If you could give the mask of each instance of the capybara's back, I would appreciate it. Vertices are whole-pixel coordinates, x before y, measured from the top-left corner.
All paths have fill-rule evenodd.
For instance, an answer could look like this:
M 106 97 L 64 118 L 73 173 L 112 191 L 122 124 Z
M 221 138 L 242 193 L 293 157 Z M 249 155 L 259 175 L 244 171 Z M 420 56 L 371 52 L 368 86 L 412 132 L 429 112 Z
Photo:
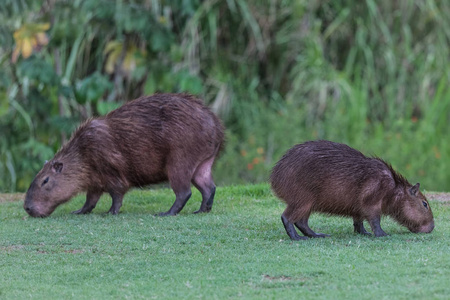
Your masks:
M 220 121 L 199 99 L 187 94 L 157 94 L 149 97 L 143 97 L 129 102 L 105 116 L 87 120 L 73 134 L 69 142 L 65 144 L 52 160 L 48 162 L 38 174 L 28 190 L 24 207 L 30 215 L 43 217 L 49 215 L 60 204 L 68 200 L 79 192 L 87 192 L 86 202 L 80 210 L 73 212 L 82 214 L 91 212 L 103 192 L 109 193 L 113 200 L 110 212 L 117 215 L 122 204 L 123 195 L 132 187 L 140 187 L 168 180 L 177 198 L 171 209 L 161 215 L 175 215 L 184 207 L 191 194 L 191 182 L 201 193 L 203 198 L 199 212 L 208 212 L 212 207 L 215 191 L 211 170 L 215 158 L 223 147 L 224 139 L 224 129 Z
M 368 220 L 375 235 L 380 236 L 386 235 L 380 226 L 380 218 L 383 213 L 389 215 L 414 232 L 431 232 L 434 227 L 433 216 L 427 200 L 419 190 L 419 183 L 413 186 L 403 177 L 392 169 L 390 165 L 378 158 L 367 157 L 360 152 L 346 145 L 327 141 L 309 141 L 295 146 L 289 150 L 274 167 L 270 179 L 274 193 L 286 203 L 287 207 L 282 216 L 282 220 L 288 234 L 293 239 L 305 238 L 298 235 L 292 224 L 296 225 L 306 237 L 322 237 L 327 235 L 314 233 L 308 226 L 308 218 L 312 212 L 319 212 L 329 214 L 352 217 L 355 231 L 362 234 L 368 234 L 363 225 L 363 220 Z
M 202 162 L 213 159 L 222 148 L 224 137 L 223 127 L 218 119 L 199 99 L 187 94 L 157 94 L 150 97 L 141 98 L 130 102 L 107 115 L 105 120 L 116 139 L 113 143 L 117 145 L 124 159 L 125 165 L 121 169 L 132 186 L 141 186 L 151 183 L 155 183 L 169 180 L 173 186 L 185 185 L 185 190 L 191 181 L 184 179 L 194 175 L 196 169 Z

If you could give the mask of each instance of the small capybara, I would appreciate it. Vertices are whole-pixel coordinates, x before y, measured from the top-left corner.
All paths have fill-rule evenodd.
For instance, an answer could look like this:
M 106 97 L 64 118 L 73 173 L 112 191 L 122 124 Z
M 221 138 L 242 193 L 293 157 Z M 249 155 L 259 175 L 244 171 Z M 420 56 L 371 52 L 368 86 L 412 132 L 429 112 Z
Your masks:
M 308 227 L 309 216 L 313 212 L 352 217 L 354 226 L 354 231 L 360 234 L 371 235 L 364 228 L 363 221 L 368 220 L 375 237 L 387 236 L 380 226 L 381 215 L 389 215 L 400 224 L 407 227 L 411 232 L 430 233 L 434 227 L 433 215 L 427 200 L 419 190 L 419 183 L 413 186 L 389 164 L 377 157 L 367 157 L 360 152 L 344 144 L 321 140 L 322 141 L 311 141 L 296 145 L 289 150 L 274 167 L 270 179 L 274 193 L 286 203 L 287 207 L 283 213 L 281 219 L 287 233 L 292 240 L 306 239 L 310 237 L 324 237 L 329 235 L 316 233 Z M 295 231 L 294 225 L 306 236 L 301 236 Z
M 57 206 L 67 201 L 80 192 L 87 192 L 84 207 L 72 213 L 81 214 L 91 213 L 103 192 L 108 192 L 112 198 L 111 214 L 118 214 L 125 194 L 130 188 L 168 181 L 176 196 L 175 202 L 169 210 L 159 215 L 175 215 L 181 211 L 191 195 L 191 182 L 202 194 L 202 203 L 198 212 L 209 212 L 212 208 L 215 192 L 211 169 L 214 161 L 224 144 L 224 128 L 220 120 L 198 99 L 188 94 L 158 94 L 131 101 L 104 116 L 87 120 L 73 133 L 71 138 L 56 154 L 53 159 L 45 163 L 41 171 L 36 175 L 27 192 L 23 208 L 33 217 L 45 217 L 50 215 Z

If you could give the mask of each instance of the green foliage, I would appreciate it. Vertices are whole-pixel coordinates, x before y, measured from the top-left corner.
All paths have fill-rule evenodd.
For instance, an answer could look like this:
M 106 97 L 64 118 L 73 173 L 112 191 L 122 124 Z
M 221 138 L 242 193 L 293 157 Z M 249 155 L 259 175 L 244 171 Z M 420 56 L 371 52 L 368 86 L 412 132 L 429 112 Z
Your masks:
M 78 103 L 84 104 L 87 102 L 92 102 L 96 103 L 100 98 L 101 100 L 102 95 L 113 88 L 113 85 L 109 82 L 108 78 L 104 76 L 97 72 L 79 81 L 77 84 L 75 93 Z
M 215 176 L 219 184 L 265 181 L 273 165 L 290 146 L 311 139 L 329 139 L 350 144 L 368 154 L 380 156 L 389 161 L 412 181 L 419 181 L 428 190 L 450 190 L 450 173 L 445 169 L 450 163 L 450 147 L 447 136 L 450 113 L 450 74 L 448 65 L 450 32 L 450 7 L 441 1 L 317 1 L 270 0 L 185 1 L 97 0 L 58 1 L 4 0 L 0 7 L 0 191 L 24 191 L 43 161 L 50 158 L 82 120 L 95 115 L 103 115 L 128 100 L 157 92 L 189 92 L 201 96 L 223 120 L 227 128 L 227 148 L 216 165 Z M 37 35 L 17 46 L 24 28 L 30 28 Z M 50 24 L 50 29 L 42 33 L 43 24 Z
M 376 299 L 380 298 L 393 299 L 447 299 L 449 294 L 450 258 L 447 253 L 450 243 L 450 203 L 437 200 L 430 201 L 435 217 L 436 230 L 429 234 L 413 234 L 387 217 L 382 220 L 383 229 L 391 236 L 380 238 L 363 236 L 353 233 L 352 219 L 313 214 L 309 223 L 314 230 L 331 234 L 329 238 L 290 242 L 279 217 L 285 206 L 272 195 L 267 184 L 251 186 L 237 186 L 218 188 L 213 209 L 209 214 L 191 214 L 199 207 L 201 196 L 196 190 L 181 214 L 175 217 L 154 217 L 155 213 L 168 209 L 174 200 L 173 192 L 168 189 L 147 191 L 135 190 L 126 195 L 121 213 L 117 216 L 105 215 L 112 201 L 105 195 L 91 215 L 73 215 L 69 212 L 83 206 L 84 200 L 81 196 L 58 208 L 48 219 L 34 219 L 26 216 L 21 201 L 0 203 L 0 258 L 2 265 L 0 292 L 2 299 L 39 299 L 58 298 L 96 299 L 137 298 L 180 299 L 236 299 L 291 299 L 300 297 L 304 299 Z

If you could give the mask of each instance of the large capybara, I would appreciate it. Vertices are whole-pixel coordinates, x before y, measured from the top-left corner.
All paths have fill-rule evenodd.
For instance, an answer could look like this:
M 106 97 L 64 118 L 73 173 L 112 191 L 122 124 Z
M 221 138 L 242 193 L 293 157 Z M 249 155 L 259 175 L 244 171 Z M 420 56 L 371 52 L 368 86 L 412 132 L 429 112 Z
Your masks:
M 321 141 L 311 141 L 296 145 L 289 150 L 274 167 L 270 179 L 274 193 L 286 203 L 287 207 L 281 217 L 284 226 L 287 233 L 292 240 L 306 239 L 310 237 L 323 237 L 328 235 L 315 232 L 309 228 L 308 223 L 309 216 L 313 212 L 352 217 L 355 232 L 366 235 L 371 235 L 364 228 L 363 221 L 368 220 L 375 237 L 387 236 L 380 226 L 381 215 L 389 215 L 400 224 L 405 226 L 412 232 L 430 233 L 434 227 L 433 215 L 427 199 L 419 190 L 419 183 L 413 186 L 401 175 L 394 170 L 391 165 L 379 158 L 366 157 L 360 152 L 346 145 L 329 141 Z M 294 225 L 306 236 L 301 236 L 295 231 Z
M 175 202 L 169 210 L 159 215 L 175 215 L 181 211 L 191 195 L 191 183 L 202 193 L 202 202 L 198 212 L 210 212 L 216 192 L 211 170 L 214 160 L 224 145 L 224 128 L 219 119 L 198 99 L 193 96 L 184 94 L 158 94 L 131 101 L 104 116 L 87 120 L 74 132 L 71 138 L 56 154 L 52 160 L 46 162 L 31 184 L 27 192 L 24 204 L 25 209 L 32 217 L 45 217 L 50 215 L 57 206 L 67 201 L 80 192 L 87 192 L 86 201 L 83 207 L 72 213 L 81 214 L 91 213 L 103 192 L 108 192 L 112 198 L 111 214 L 118 214 L 121 206 L 124 194 L 132 187 L 141 187 L 151 184 L 168 181 L 176 196 Z

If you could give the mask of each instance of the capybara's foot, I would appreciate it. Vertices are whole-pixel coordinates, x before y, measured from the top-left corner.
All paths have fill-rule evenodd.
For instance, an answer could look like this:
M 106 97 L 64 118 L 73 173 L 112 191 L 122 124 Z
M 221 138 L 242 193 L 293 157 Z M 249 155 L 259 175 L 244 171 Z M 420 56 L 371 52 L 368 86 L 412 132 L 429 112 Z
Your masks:
M 369 232 L 365 231 L 366 232 L 356 232 L 362 235 L 369 236 L 373 235 Z
M 388 234 L 381 230 L 382 231 L 375 232 L 375 237 L 381 237 L 388 236 Z
M 203 209 L 200 208 L 199 210 L 195 211 L 194 210 L 194 214 L 203 213 L 209 213 L 211 211 L 212 207 Z
M 330 235 L 321 233 L 315 233 L 315 235 L 312 235 L 309 237 L 314 238 L 321 238 L 330 237 Z
M 370 236 L 371 234 L 365 228 L 362 221 L 354 219 L 354 232 L 358 233 L 362 235 L 366 235 Z
M 93 209 L 88 210 L 83 207 L 84 208 L 82 208 L 78 210 L 70 212 L 73 214 L 89 214 L 92 210 Z
M 115 209 L 111 208 L 110 209 L 107 213 L 113 215 L 118 215 L 119 213 L 119 209 Z
M 283 224 L 285 228 L 286 232 L 291 239 L 292 240 L 305 240 L 309 238 L 305 236 L 300 236 L 296 231 L 293 224 L 290 222 L 288 220 L 283 214 L 281 217 L 281 219 Z
M 296 236 L 289 237 L 292 239 L 290 240 L 296 241 L 301 240 L 305 240 L 309 239 L 309 238 L 305 236 L 301 236 L 297 234 Z
M 78 210 L 70 212 L 73 214 L 83 214 L 85 213 L 81 210 L 83 209 L 80 209 Z
M 172 212 L 168 211 L 166 212 L 162 212 L 155 215 L 156 216 L 164 217 L 167 216 L 175 216 L 176 214 Z

